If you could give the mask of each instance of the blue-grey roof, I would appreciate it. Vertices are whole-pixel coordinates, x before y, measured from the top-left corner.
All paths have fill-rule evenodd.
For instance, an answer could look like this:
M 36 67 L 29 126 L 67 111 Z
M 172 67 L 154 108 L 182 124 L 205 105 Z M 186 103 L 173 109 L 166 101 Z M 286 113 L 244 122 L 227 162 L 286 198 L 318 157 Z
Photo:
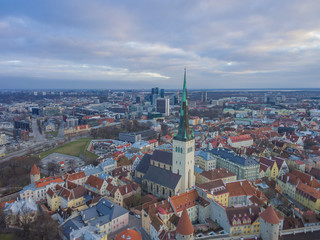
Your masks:
M 165 164 L 172 165 L 172 152 L 161 151 L 159 150 L 155 150 L 152 155 L 151 158 L 151 160 L 154 160 Z
M 98 224 L 103 225 L 113 220 L 114 219 L 119 217 L 129 212 L 127 210 L 116 204 L 104 198 L 101 198 L 99 202 L 94 206 L 86 209 L 81 212 L 83 222 L 84 221 L 88 221 L 88 225 L 89 223 L 94 226 Z
M 245 158 L 237 155 L 232 151 L 228 149 L 222 148 L 216 148 L 209 151 L 214 155 L 215 155 L 232 162 L 236 164 L 244 166 L 255 165 L 259 165 L 259 163 L 255 160 L 251 158 Z
M 194 171 L 200 174 L 204 171 L 203 169 L 197 166 L 194 166 Z
M 104 171 L 103 170 L 101 167 L 98 166 L 94 168 L 86 169 L 84 171 L 86 176 L 95 175 L 100 173 Z
M 163 186 L 167 187 L 171 189 L 175 189 L 181 177 L 180 175 L 171 172 L 171 171 L 161 168 L 151 165 L 150 166 L 147 172 L 143 178 L 144 179 L 151 181 L 160 185 Z
M 70 239 L 70 233 L 74 230 L 76 230 L 81 228 L 85 225 L 84 224 L 82 220 L 80 215 L 67 221 L 61 226 L 61 230 L 68 239 Z
M 115 163 L 117 161 L 113 160 L 115 159 L 109 158 L 107 159 L 106 159 L 98 165 L 102 167 L 103 167 L 111 165 Z
M 145 154 L 139 163 L 136 168 L 136 171 L 138 171 L 142 173 L 146 173 L 150 165 L 150 163 L 151 155 L 149 154 Z
M 204 159 L 206 161 L 210 161 L 214 159 L 212 155 L 208 152 L 200 150 L 201 151 L 195 151 L 195 155 L 200 157 Z

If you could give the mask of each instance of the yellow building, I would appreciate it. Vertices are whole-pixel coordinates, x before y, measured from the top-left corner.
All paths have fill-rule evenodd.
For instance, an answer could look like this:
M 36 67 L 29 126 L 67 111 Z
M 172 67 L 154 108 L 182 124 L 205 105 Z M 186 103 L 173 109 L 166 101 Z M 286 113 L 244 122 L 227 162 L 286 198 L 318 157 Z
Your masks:
M 259 219 L 260 208 L 259 206 L 251 205 L 253 206 L 243 207 L 237 207 L 239 208 L 230 207 L 226 208 L 226 211 L 227 217 L 229 221 L 230 231 L 230 235 L 233 236 L 248 235 L 255 234 L 259 234 L 260 230 L 260 217 Z
M 296 194 L 296 187 L 300 180 L 299 179 L 299 178 L 291 173 L 289 173 L 277 179 L 278 184 L 282 191 L 284 193 L 288 195 L 292 198 L 294 199 Z
M 222 180 L 216 180 L 214 181 L 213 181 L 197 185 L 196 187 L 206 193 L 206 197 L 209 199 L 212 199 L 219 203 L 223 206 L 228 206 L 229 197 L 229 193 L 224 184 Z
M 56 211 L 60 206 L 60 197 L 56 194 L 58 193 L 53 192 L 53 191 L 50 187 L 47 192 L 47 202 L 48 206 L 51 211 Z
M 317 190 L 301 182 L 300 182 L 297 187 L 296 189 L 295 200 L 297 201 L 306 207 L 312 210 L 316 211 L 320 211 L 320 191 Z
M 273 179 L 276 180 L 276 179 L 279 175 L 279 169 L 275 160 L 268 159 L 263 157 L 261 157 L 260 160 L 260 169 L 261 169 L 265 172 L 265 176 Z
M 87 190 L 82 186 L 78 186 L 74 185 L 77 186 L 72 189 L 71 190 L 63 187 L 56 187 L 56 189 L 49 188 L 46 195 L 47 199 L 47 204 L 51 211 L 56 211 L 59 207 L 64 208 L 69 208 L 78 207 L 84 204 L 86 200 L 86 194 Z

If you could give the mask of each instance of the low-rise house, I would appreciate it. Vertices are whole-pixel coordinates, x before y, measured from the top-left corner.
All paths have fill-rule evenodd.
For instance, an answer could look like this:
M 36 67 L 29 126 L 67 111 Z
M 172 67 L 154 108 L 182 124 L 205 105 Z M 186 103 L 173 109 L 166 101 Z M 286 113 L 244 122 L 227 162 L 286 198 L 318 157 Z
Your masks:
M 312 210 L 317 211 L 318 214 L 320 211 L 320 191 L 316 190 L 316 189 L 305 184 L 301 182 L 300 182 L 296 188 L 295 200 Z
M 249 147 L 253 145 L 253 138 L 248 134 L 244 134 L 246 135 L 235 136 L 229 137 L 228 140 L 228 144 L 232 147 L 234 148 Z
M 36 203 L 33 199 L 29 198 L 30 199 L 23 199 L 19 200 L 9 203 L 5 203 L 3 211 L 5 215 L 5 222 L 7 226 L 14 225 L 24 225 L 30 223 L 34 221 L 38 213 L 38 207 Z
M 115 202 L 121 206 L 122 207 L 124 207 L 124 200 L 136 194 L 141 192 L 141 189 L 137 184 L 133 183 L 129 183 L 125 185 L 120 187 L 116 187 L 112 192 L 115 192 L 111 195 L 113 195 L 114 202 Z
M 263 157 L 261 157 L 260 160 L 260 169 L 261 169 L 265 172 L 265 176 L 271 178 L 275 180 L 279 175 L 279 171 L 278 166 L 275 160 L 268 159 Z
M 72 182 L 78 185 L 84 185 L 86 181 L 88 178 L 88 176 L 86 176 L 84 171 L 80 171 L 82 172 L 75 173 L 68 175 L 67 175 L 65 180 L 68 181 Z
M 255 206 L 237 207 L 238 208 L 230 207 L 226 208 L 226 212 L 229 224 L 230 228 L 229 226 L 230 231 L 229 232 L 231 236 L 236 236 L 245 235 L 256 234 L 258 235 L 260 231 L 260 220 L 259 215 L 260 211 L 260 207 L 253 205 Z
M 247 206 L 253 204 L 253 202 L 251 201 L 254 196 L 262 201 L 266 203 L 266 199 L 264 195 L 252 185 L 249 181 L 245 180 L 244 180 L 239 181 L 226 183 L 226 187 L 229 193 L 229 197 L 228 204 L 229 207 L 234 206 Z
M 95 226 L 99 228 L 101 234 L 106 235 L 110 233 L 114 232 L 128 225 L 129 221 L 129 211 L 110 201 L 102 197 L 97 204 L 81 211 L 78 215 L 70 219 L 70 218 L 65 222 L 61 225 L 61 229 L 64 235 L 64 239 L 71 239 L 71 233 L 84 227 L 89 226 Z
M 207 171 L 203 171 L 200 175 L 200 185 L 201 183 L 212 182 L 210 181 L 221 179 L 224 183 L 229 182 L 236 181 L 237 179 L 237 175 L 223 168 L 218 168 L 216 169 Z
M 104 159 L 99 165 L 99 167 L 101 167 L 104 173 L 110 173 L 117 167 L 117 163 L 114 159 L 110 158 L 106 158 L 108 159 Z
M 198 191 L 199 195 L 205 198 L 211 199 L 219 203 L 223 206 L 228 206 L 229 197 L 229 193 L 224 183 L 221 179 L 217 180 L 197 185 L 196 188 Z
M 85 181 L 84 187 L 90 191 L 94 192 L 102 196 L 106 195 L 106 190 L 108 183 L 103 179 L 99 177 L 93 176 L 95 175 L 90 175 L 86 182 Z
M 74 186 L 70 189 L 57 185 L 56 188 L 49 188 L 47 192 L 47 203 L 51 211 L 56 211 L 59 207 L 64 208 L 68 208 L 78 207 L 84 204 L 85 204 L 86 201 L 90 199 L 89 195 L 87 195 L 87 190 L 82 186 Z
M 49 188 L 54 187 L 58 184 L 58 185 L 63 186 L 64 182 L 61 177 L 57 176 L 51 176 L 49 177 L 43 178 L 37 181 L 32 184 L 26 186 L 19 192 L 20 198 L 21 199 L 26 199 L 31 198 L 35 200 L 37 202 L 41 201 L 46 200 L 46 194 Z

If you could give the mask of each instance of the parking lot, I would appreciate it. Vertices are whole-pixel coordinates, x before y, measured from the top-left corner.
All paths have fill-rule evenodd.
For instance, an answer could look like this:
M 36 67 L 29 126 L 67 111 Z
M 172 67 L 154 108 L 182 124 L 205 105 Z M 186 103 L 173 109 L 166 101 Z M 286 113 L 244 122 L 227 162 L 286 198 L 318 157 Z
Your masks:
M 83 160 L 77 157 L 59 153 L 52 153 L 46 157 L 41 160 L 41 169 L 45 171 L 49 175 L 48 168 L 50 164 L 50 163 L 57 164 L 55 165 L 59 167 L 58 168 L 56 172 L 62 174 L 66 173 L 68 171 L 73 170 L 78 167 L 82 166 L 86 163 Z

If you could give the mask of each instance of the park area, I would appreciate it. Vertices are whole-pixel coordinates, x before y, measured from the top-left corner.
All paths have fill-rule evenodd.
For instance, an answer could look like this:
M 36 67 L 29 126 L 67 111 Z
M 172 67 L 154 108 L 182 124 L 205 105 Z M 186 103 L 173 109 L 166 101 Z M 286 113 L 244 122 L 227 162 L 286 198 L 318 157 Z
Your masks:
M 75 141 L 70 142 L 56 148 L 52 149 L 51 149 L 40 154 L 40 159 L 44 158 L 53 153 L 59 153 L 78 157 L 83 156 L 88 159 L 93 160 L 97 160 L 98 156 L 91 152 L 87 151 L 87 149 L 92 139 L 90 138 L 82 138 Z

